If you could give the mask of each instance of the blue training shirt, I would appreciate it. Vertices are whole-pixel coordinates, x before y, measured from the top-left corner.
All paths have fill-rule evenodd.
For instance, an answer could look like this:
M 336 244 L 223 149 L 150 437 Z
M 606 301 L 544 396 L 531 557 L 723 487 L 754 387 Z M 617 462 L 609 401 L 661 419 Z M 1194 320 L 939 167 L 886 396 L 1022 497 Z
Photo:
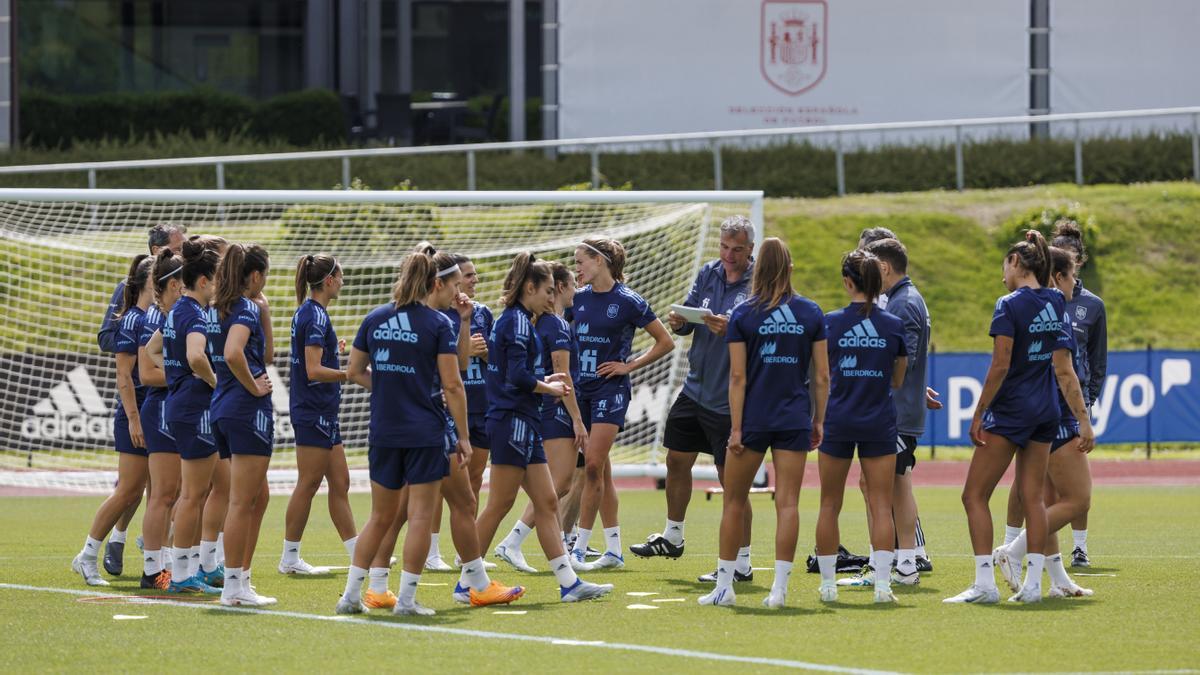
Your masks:
M 438 373 L 437 361 L 441 354 L 457 354 L 457 339 L 451 322 L 444 314 L 421 303 L 415 302 L 398 308 L 390 303 L 374 309 L 364 319 L 353 342 L 353 347 L 369 355 L 371 364 L 369 443 L 376 446 L 395 448 L 445 448 L 445 416 L 440 404 L 436 405 L 430 394 Z
M 881 309 L 875 308 L 866 317 L 860 312 L 865 303 L 852 303 L 846 307 L 829 313 L 824 319 L 829 340 L 829 359 L 831 374 L 831 390 L 826 415 L 825 438 L 832 441 L 874 442 L 883 441 L 895 442 L 897 438 L 897 414 L 891 383 L 896 358 L 908 355 L 903 321 L 898 317 Z
M 555 372 L 553 364 L 553 353 L 557 351 L 567 351 L 569 355 L 568 373 L 574 383 L 579 376 L 579 362 L 574 337 L 566 320 L 556 314 L 543 314 L 538 317 L 535 329 L 541 345 L 540 362 L 544 377 Z M 560 398 L 548 394 L 543 396 L 542 409 L 543 416 L 553 416 Z
M 155 333 L 161 330 L 165 320 L 165 316 L 156 303 L 151 305 L 146 311 L 141 322 L 141 328 L 138 340 L 138 347 L 142 348 L 147 346 Z M 160 401 L 164 399 L 168 391 L 167 387 L 146 386 L 146 400 L 155 401 Z
M 310 380 L 308 376 L 305 351 L 308 346 L 319 346 L 322 350 L 320 362 L 322 366 L 335 370 L 339 369 L 337 336 L 325 307 L 308 297 L 297 309 L 293 316 L 290 342 L 291 355 L 290 359 L 289 406 L 291 418 L 294 424 L 315 425 L 319 418 L 332 418 L 338 415 L 341 397 L 341 382 L 321 382 Z
M 114 353 L 119 354 L 123 353 L 137 356 L 139 341 L 146 312 L 136 306 L 128 308 L 120 318 L 117 332 L 114 341 Z M 147 388 L 142 385 L 136 360 L 132 372 L 132 379 L 135 390 L 135 398 L 138 409 L 144 403 L 147 393 Z M 127 417 L 118 392 L 116 404 L 116 419 L 121 420 Z
M 212 309 L 201 305 L 196 299 L 184 295 L 175 304 L 168 314 L 162 327 L 163 343 L 163 361 L 168 387 L 166 402 L 166 421 L 193 424 L 198 424 L 204 412 L 209 409 L 213 390 L 206 382 L 195 375 L 188 362 L 186 346 L 188 334 L 199 333 L 206 338 L 206 352 L 211 360 L 211 345 L 208 341 L 210 323 L 217 324 Z
M 542 350 L 541 342 L 531 322 L 532 314 L 519 303 L 513 307 L 506 308 L 494 324 L 489 339 L 489 358 L 487 368 L 487 376 L 489 407 L 487 415 L 489 419 L 499 419 L 508 414 L 517 414 L 534 421 L 538 420 L 540 415 L 541 396 L 534 393 L 537 382 L 535 373 L 538 357 Z
M 812 413 L 808 385 L 809 375 L 808 371 L 814 344 L 826 339 L 822 312 L 816 303 L 805 297 L 794 295 L 774 308 L 765 307 L 752 298 L 736 307 L 729 321 L 725 338 L 726 343 L 743 342 L 746 349 L 746 383 L 742 425 L 742 432 L 805 430 L 812 428 Z
M 1065 301 L 1063 294 L 1057 289 L 1023 287 L 998 299 L 990 328 L 990 336 L 1006 336 L 1013 339 L 1011 362 L 1005 378 L 987 412 L 1001 424 L 1034 426 L 1059 420 L 1056 380 L 1052 364 L 1052 353 L 1059 349 L 1071 349 L 1074 343 L 1071 327 L 1064 321 Z
M 218 330 L 210 333 L 209 343 L 213 365 L 217 378 L 217 386 L 213 394 L 210 416 L 212 420 L 229 419 L 256 420 L 258 411 L 271 410 L 270 395 L 258 397 L 252 394 L 239 382 L 230 369 L 224 357 L 225 346 L 231 329 L 239 324 L 251 331 L 243 350 L 251 375 L 256 379 L 265 372 L 264 351 L 264 336 L 258 306 L 248 298 L 242 297 L 235 302 L 231 312 L 216 323 Z
M 1102 299 L 1084 287 L 1081 279 L 1077 279 L 1072 298 L 1066 305 L 1072 320 L 1075 339 L 1078 344 L 1075 369 L 1079 375 L 1086 403 L 1090 406 L 1099 398 L 1107 373 L 1107 322 L 1105 305 Z
M 1081 384 L 1081 389 L 1086 405 L 1087 397 L 1086 391 L 1083 386 L 1084 379 L 1081 370 L 1083 366 L 1081 345 L 1074 338 L 1075 321 L 1072 319 L 1070 306 L 1068 303 L 1064 318 L 1064 329 L 1071 337 L 1071 351 L 1073 368 Z M 1058 397 L 1060 409 L 1060 425 L 1074 425 L 1077 421 L 1062 390 L 1058 387 Z M 1055 380 L 1057 385 L 1057 376 Z
M 617 283 L 606 293 L 595 292 L 589 284 L 575 293 L 573 304 L 573 318 L 580 366 L 576 392 L 584 400 L 607 398 L 630 388 L 630 376 L 616 378 L 599 377 L 596 372 L 599 365 L 612 361 L 627 362 L 631 354 L 633 337 L 636 329 L 645 327 L 657 318 L 646 301 L 642 297 L 622 283 Z
M 461 374 L 466 393 L 469 416 L 482 418 L 486 415 L 488 408 L 488 390 L 486 377 L 487 363 L 484 359 L 472 355 L 468 360 L 468 369 Z M 492 312 L 485 304 L 475 302 L 471 318 L 470 331 L 472 335 L 482 335 L 486 340 L 491 333 L 494 320 Z

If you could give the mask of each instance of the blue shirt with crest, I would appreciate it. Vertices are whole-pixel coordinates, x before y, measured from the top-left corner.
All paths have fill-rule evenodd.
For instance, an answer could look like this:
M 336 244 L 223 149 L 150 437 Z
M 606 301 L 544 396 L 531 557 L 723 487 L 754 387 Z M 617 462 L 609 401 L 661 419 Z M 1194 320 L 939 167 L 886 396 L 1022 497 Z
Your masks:
M 752 298 L 734 308 L 726 330 L 725 341 L 746 343 L 746 383 L 742 425 L 742 432 L 805 430 L 812 428 L 812 412 L 808 386 L 810 362 L 814 344 L 826 339 L 822 313 L 818 305 L 808 298 L 794 295 L 774 308 L 765 307 Z
M 471 417 L 482 417 L 486 415 L 488 408 L 487 379 L 486 381 L 487 361 L 474 355 L 468 358 L 468 369 L 461 374 L 466 392 L 468 412 Z M 494 320 L 492 312 L 486 305 L 474 302 L 470 325 L 470 331 L 472 335 L 481 335 L 486 339 L 490 334 Z
M 259 410 L 271 410 L 270 395 L 259 397 L 251 394 L 233 374 L 223 355 L 230 330 L 237 325 L 245 326 L 250 333 L 243 350 L 250 373 L 256 379 L 266 372 L 264 357 L 264 334 L 261 324 L 259 307 L 248 298 L 242 297 L 235 302 L 230 313 L 216 322 L 217 330 L 209 333 L 209 342 L 214 370 L 217 377 L 217 386 L 213 394 L 210 416 L 212 420 L 231 419 L 255 420 Z
M 452 323 L 444 314 L 421 303 L 415 302 L 398 308 L 392 303 L 375 308 L 363 321 L 353 342 L 354 348 L 367 354 L 370 358 L 372 387 L 370 397 L 369 443 L 376 446 L 396 448 L 445 448 L 445 416 L 440 404 L 436 405 L 430 393 L 438 376 L 438 357 L 443 354 L 457 354 L 457 339 Z
M 489 419 L 498 419 L 510 414 L 517 414 L 534 421 L 539 420 L 542 397 L 533 392 L 538 381 L 535 375 L 538 357 L 542 350 L 541 342 L 531 322 L 532 314 L 519 304 L 506 309 L 494 323 L 489 339 L 489 358 L 487 368 L 487 376 L 489 407 L 487 415 Z
M 291 418 L 294 424 L 314 425 L 319 418 L 336 416 L 339 411 L 341 396 L 341 382 L 319 382 L 308 378 L 305 349 L 310 346 L 321 347 L 321 366 L 335 370 L 339 369 L 337 336 L 325 307 L 309 297 L 294 313 L 291 328 L 291 355 L 289 405 Z
M 597 375 L 597 368 L 603 363 L 615 361 L 625 363 L 631 355 L 633 338 L 636 329 L 645 327 L 657 318 L 647 302 L 642 297 L 622 283 L 616 283 L 610 291 L 602 293 L 595 291 L 589 284 L 575 293 L 573 304 L 573 322 L 579 357 L 579 377 L 576 381 L 578 397 L 586 400 L 609 397 L 630 389 L 630 377 L 607 378 Z
M 852 303 L 846 307 L 829 313 L 825 318 L 829 349 L 828 355 L 831 373 L 831 388 L 825 424 L 825 437 L 832 441 L 895 442 L 897 438 L 897 413 L 891 385 L 895 359 L 907 355 L 904 326 L 901 318 L 875 307 L 866 317 L 862 313 L 863 303 Z
M 168 314 L 162 327 L 163 343 L 163 363 L 169 390 L 166 400 L 166 421 L 193 424 L 198 424 L 203 414 L 210 406 L 213 390 L 205 381 L 195 375 L 188 362 L 186 345 L 188 335 L 195 333 L 204 335 L 206 343 L 206 354 L 211 361 L 211 343 L 207 340 L 211 331 L 219 330 L 213 308 L 202 306 L 194 297 L 182 296 Z
M 1003 423 L 1034 426 L 1055 421 L 1060 417 L 1056 380 L 1052 363 L 1053 352 L 1059 349 L 1073 350 L 1074 342 L 1071 327 L 1065 316 L 1066 306 L 1063 294 L 1057 289 L 1023 287 L 997 300 L 989 334 L 993 337 L 1006 336 L 1013 339 L 1011 361 L 1005 378 L 986 413 Z

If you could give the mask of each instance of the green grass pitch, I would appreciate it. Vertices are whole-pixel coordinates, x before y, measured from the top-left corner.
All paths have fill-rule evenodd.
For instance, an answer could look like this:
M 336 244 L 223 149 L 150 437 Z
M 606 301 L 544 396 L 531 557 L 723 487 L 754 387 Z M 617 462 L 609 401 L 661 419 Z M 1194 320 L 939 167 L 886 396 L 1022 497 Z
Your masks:
M 286 497 L 273 497 L 253 570 L 259 592 L 278 597 L 278 606 L 259 612 L 93 600 L 97 596 L 135 595 L 140 562 L 132 539 L 140 529 L 140 516 L 131 529 L 125 574 L 108 589 L 88 589 L 69 568 L 100 498 L 0 498 L 0 652 L 4 671 L 238 671 L 309 672 L 365 670 L 644 672 L 772 671 L 790 667 L 916 672 L 1171 671 L 1200 667 L 1200 600 L 1189 570 L 1200 553 L 1200 489 L 1179 487 L 1098 487 L 1090 522 L 1093 567 L 1076 581 L 1097 591 L 1094 598 L 1046 601 L 1035 606 L 944 606 L 940 600 L 965 588 L 973 578 L 965 521 L 955 488 L 921 488 L 917 494 L 935 568 L 917 588 L 898 587 L 896 606 L 874 606 L 869 592 L 843 588 L 840 602 L 826 607 L 816 599 L 817 576 L 803 573 L 803 559 L 812 543 L 817 491 L 809 486 L 801 497 L 801 550 L 786 609 L 777 612 L 761 607 L 774 572 L 757 569 L 753 582 L 737 585 L 738 608 L 697 607 L 696 598 L 707 588 L 694 578 L 714 568 L 720 503 L 695 494 L 687 522 L 687 553 L 681 560 L 638 560 L 627 554 L 627 569 L 586 574 L 590 580 L 617 584 L 611 597 L 580 605 L 561 605 L 552 574 L 523 575 L 506 569 L 494 570 L 494 578 L 530 589 L 509 615 L 455 605 L 449 596 L 457 573 L 425 573 L 418 598 L 440 612 L 430 619 L 399 619 L 381 611 L 355 621 L 333 619 L 333 607 L 344 585 L 344 570 L 316 578 L 283 577 L 276 572 Z M 665 502 L 662 492 L 628 491 L 622 494 L 623 539 L 626 546 L 661 528 Z M 313 564 L 346 565 L 345 555 L 318 497 L 302 550 Z M 754 566 L 772 568 L 774 511 L 767 497 L 755 497 Z M 856 553 L 866 549 L 861 499 L 851 490 L 842 520 L 843 539 Z M 534 567 L 546 568 L 533 537 L 525 550 Z M 369 511 L 366 495 L 353 497 L 356 519 L 362 522 Z M 79 595 L 16 588 L 12 585 L 83 592 Z M 1001 489 L 993 499 L 994 512 L 999 513 L 1007 494 Z M 443 533 L 443 553 L 453 558 L 448 532 Z M 116 620 L 113 615 L 146 616 L 141 620 Z M 653 610 L 627 609 L 632 604 L 651 605 Z

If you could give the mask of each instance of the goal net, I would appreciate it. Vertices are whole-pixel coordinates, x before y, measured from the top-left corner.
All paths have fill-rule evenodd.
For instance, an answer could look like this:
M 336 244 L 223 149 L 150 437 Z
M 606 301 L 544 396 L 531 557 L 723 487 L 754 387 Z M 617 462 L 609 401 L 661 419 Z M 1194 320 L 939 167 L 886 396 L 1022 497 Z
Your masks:
M 328 310 L 338 335 L 350 342 L 367 311 L 388 301 L 400 260 L 418 241 L 429 240 L 438 248 L 470 255 L 479 273 L 476 301 L 495 307 L 512 256 L 525 249 L 572 266 L 573 250 L 585 236 L 598 235 L 620 239 L 628 249 L 627 282 L 661 315 L 685 296 L 700 266 L 717 255 L 721 220 L 739 213 L 761 222 L 762 197 L 760 192 L 647 192 L 613 191 L 505 192 L 89 190 L 2 189 L 0 193 L 0 366 L 4 379 L 0 408 L 0 484 L 109 490 L 117 459 L 112 440 L 113 414 L 117 406 L 114 357 L 99 350 L 96 337 L 108 300 L 134 255 L 147 251 L 147 229 L 162 222 L 183 225 L 191 233 L 217 234 L 232 242 L 260 243 L 269 250 L 272 266 L 267 288 L 274 333 L 272 377 L 276 430 L 272 477 L 282 487 L 294 478 L 295 459 L 288 398 L 290 321 L 295 308 L 294 265 L 299 256 L 326 251 L 337 256 L 344 270 L 346 286 Z M 635 374 L 626 425 L 611 453 L 619 474 L 644 475 L 662 460 L 661 441 L 666 413 L 686 374 L 688 339 L 678 339 L 674 354 Z M 351 469 L 366 469 L 368 398 L 364 389 L 344 386 L 340 425 Z M 640 330 L 634 342 L 635 353 L 650 347 L 650 337 Z M 355 471 L 360 486 L 365 472 Z

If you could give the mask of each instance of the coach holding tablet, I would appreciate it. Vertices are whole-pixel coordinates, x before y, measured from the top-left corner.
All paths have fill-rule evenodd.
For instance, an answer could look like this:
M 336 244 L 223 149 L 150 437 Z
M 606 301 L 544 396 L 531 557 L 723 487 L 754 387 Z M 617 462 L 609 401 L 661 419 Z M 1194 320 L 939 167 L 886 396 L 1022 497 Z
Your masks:
M 673 311 L 667 316 L 668 325 L 678 335 L 693 335 L 688 355 L 689 371 L 681 392 L 669 411 L 663 443 L 668 448 L 666 485 L 667 519 L 663 532 L 651 535 L 645 543 L 631 546 L 633 554 L 644 557 L 661 556 L 678 558 L 684 551 L 684 521 L 692 490 L 692 468 L 700 452 L 714 456 L 719 478 L 723 476 L 724 457 L 731 426 L 728 399 L 729 352 L 724 340 L 729 315 L 735 306 L 749 297 L 756 226 L 745 216 L 730 216 L 720 226 L 720 257 L 701 268 L 683 305 L 708 310 L 701 323 L 691 323 L 681 313 Z M 745 526 L 746 537 L 738 563 L 738 580 L 750 577 L 749 554 L 750 515 L 748 511 Z

